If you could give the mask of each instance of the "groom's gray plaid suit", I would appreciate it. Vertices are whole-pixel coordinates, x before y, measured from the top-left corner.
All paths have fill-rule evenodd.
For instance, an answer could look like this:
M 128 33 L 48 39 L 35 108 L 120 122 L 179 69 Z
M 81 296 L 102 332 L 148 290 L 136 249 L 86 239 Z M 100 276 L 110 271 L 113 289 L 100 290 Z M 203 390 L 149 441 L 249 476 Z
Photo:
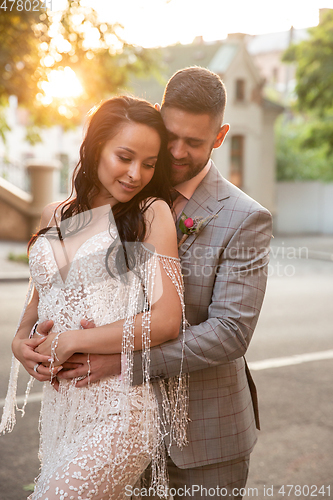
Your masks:
M 243 357 L 247 349 L 257 322 L 265 292 L 269 247 L 271 235 L 271 215 L 267 210 L 222 177 L 213 163 L 210 170 L 186 205 L 184 211 L 188 217 L 215 215 L 198 235 L 191 235 L 182 246 L 179 253 L 184 277 L 186 317 L 191 326 L 186 329 L 186 341 L 184 371 L 190 372 L 188 445 L 181 451 L 174 445 L 171 449 L 171 458 L 179 468 L 192 468 L 231 460 L 248 455 L 252 450 L 256 441 L 255 419 L 253 405 Z M 178 374 L 181 355 L 181 342 L 177 339 L 151 349 L 151 377 L 170 377 Z M 183 234 L 178 230 L 179 239 Z

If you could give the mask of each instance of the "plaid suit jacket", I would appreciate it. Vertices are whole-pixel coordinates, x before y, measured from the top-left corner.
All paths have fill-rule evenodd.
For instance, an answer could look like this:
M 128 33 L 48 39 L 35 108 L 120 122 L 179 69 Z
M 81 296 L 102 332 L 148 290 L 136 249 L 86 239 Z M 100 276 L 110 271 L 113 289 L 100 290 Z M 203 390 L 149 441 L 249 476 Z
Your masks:
M 252 451 L 256 441 L 256 429 L 253 403 L 246 373 L 244 356 L 254 331 L 263 301 L 266 284 L 269 247 L 271 236 L 271 215 L 267 210 L 221 176 L 213 163 L 210 170 L 184 208 L 187 217 L 215 215 L 198 234 L 191 235 L 179 250 L 185 286 L 185 307 L 186 317 L 191 326 L 186 329 L 186 345 L 183 371 L 190 372 L 189 397 L 189 425 L 188 432 L 189 444 L 181 450 L 175 446 L 171 447 L 171 458 L 179 468 L 191 468 L 233 459 L 247 455 Z M 171 377 L 179 373 L 181 353 L 181 341 L 177 339 L 155 347 L 151 351 L 151 375 L 153 379 Z M 135 362 L 135 379 L 139 370 L 138 355 Z M 160 400 L 158 387 L 156 383 L 156 393 Z M 183 235 L 178 228 L 178 239 Z

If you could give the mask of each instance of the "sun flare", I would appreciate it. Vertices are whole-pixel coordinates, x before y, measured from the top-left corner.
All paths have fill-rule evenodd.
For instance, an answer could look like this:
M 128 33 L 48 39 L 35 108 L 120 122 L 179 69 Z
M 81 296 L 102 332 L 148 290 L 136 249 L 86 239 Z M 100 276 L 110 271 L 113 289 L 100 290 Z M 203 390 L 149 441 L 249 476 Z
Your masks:
M 67 66 L 63 69 L 56 70 L 52 70 L 48 76 L 48 81 L 41 82 L 41 88 L 44 92 L 45 98 L 53 100 L 54 98 L 59 99 L 74 98 L 80 96 L 83 92 L 83 88 L 80 82 L 75 73 L 71 68 Z
M 37 93 L 37 99 L 42 105 L 47 106 L 55 102 L 58 107 L 59 114 L 69 119 L 70 119 L 78 115 L 78 111 L 75 106 L 76 102 L 75 99 L 83 94 L 84 90 L 80 82 L 75 73 L 71 68 L 67 66 L 63 69 L 51 70 L 48 76 L 48 80 L 40 83 L 39 86 L 43 93 Z

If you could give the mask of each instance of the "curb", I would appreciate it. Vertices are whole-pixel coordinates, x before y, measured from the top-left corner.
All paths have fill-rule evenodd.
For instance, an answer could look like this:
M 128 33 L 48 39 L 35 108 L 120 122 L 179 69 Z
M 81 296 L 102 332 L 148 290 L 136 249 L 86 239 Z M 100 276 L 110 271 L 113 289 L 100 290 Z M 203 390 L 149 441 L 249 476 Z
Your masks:
M 324 261 L 333 262 L 333 253 L 325 251 L 315 250 L 311 250 L 307 247 L 307 255 L 305 256 L 301 253 L 299 253 L 297 257 L 293 257 L 293 259 L 300 260 L 319 260 Z M 281 249 L 285 251 L 285 247 L 279 246 L 271 245 L 271 253 L 273 258 L 277 258 L 281 255 L 278 255 L 277 250 Z M 276 255 L 274 257 L 274 250 Z M 281 257 L 284 258 L 283 254 Z
M 10 276 L 0 276 L 0 283 L 15 282 L 28 282 L 30 278 L 29 276 L 12 276 L 8 275 Z
M 309 251 L 309 259 L 318 260 L 332 261 L 333 263 L 333 253 L 329 253 L 320 251 Z

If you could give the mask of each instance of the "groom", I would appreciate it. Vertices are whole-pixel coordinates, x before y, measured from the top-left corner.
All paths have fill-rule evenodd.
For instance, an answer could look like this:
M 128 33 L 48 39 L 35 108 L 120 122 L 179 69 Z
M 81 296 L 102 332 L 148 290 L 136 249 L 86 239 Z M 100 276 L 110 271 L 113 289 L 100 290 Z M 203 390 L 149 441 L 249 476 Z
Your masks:
M 179 218 L 183 211 L 187 218 L 200 217 L 210 219 L 199 233 L 191 234 L 179 249 L 185 285 L 186 317 L 190 325 L 186 330 L 186 339 L 184 371 L 190 372 L 188 445 L 181 450 L 174 445 L 171 449 L 171 456 L 168 460 L 170 483 L 175 499 L 186 497 L 201 499 L 223 496 L 236 499 L 243 498 L 239 492 L 246 484 L 250 455 L 256 442 L 256 423 L 259 428 L 255 389 L 244 358 L 256 325 L 265 293 L 269 247 L 271 235 L 271 217 L 268 211 L 221 176 L 210 157 L 213 149 L 221 145 L 230 127 L 223 122 L 226 97 L 224 85 L 218 75 L 199 67 L 181 69 L 170 79 L 165 90 L 161 111 L 169 136 L 169 149 L 172 160 L 172 182 L 179 194 L 174 203 L 177 220 L 178 239 L 183 236 L 179 226 Z M 181 339 L 177 339 L 151 349 L 151 377 L 153 381 L 179 374 L 181 351 Z M 90 382 L 120 372 L 120 355 L 90 356 Z M 85 356 L 75 355 L 71 361 L 79 363 L 71 370 L 59 373 L 59 377 L 69 378 L 86 375 L 88 368 Z M 140 383 L 140 354 L 136 353 L 134 372 L 135 383 Z M 88 382 L 86 378 L 77 383 L 82 386 Z

